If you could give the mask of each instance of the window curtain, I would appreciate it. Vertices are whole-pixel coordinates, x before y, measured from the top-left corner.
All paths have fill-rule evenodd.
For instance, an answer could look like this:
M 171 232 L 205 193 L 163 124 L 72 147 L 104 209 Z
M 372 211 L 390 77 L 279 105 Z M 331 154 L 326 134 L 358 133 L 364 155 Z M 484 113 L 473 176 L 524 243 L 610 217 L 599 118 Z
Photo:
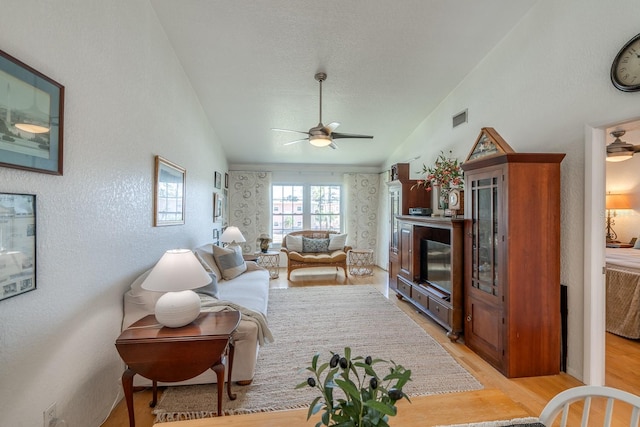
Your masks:
M 376 253 L 378 238 L 378 223 L 379 213 L 378 208 L 380 188 L 378 174 L 346 173 L 343 178 L 343 182 L 345 191 L 345 231 L 348 235 L 348 244 L 357 249 L 372 249 Z
M 237 226 L 247 241 L 241 245 L 244 253 L 254 253 L 257 249 L 257 240 L 261 233 L 270 234 L 270 213 L 271 187 L 272 177 L 271 172 L 253 171 L 229 171 L 229 192 L 228 196 L 229 216 L 229 225 Z

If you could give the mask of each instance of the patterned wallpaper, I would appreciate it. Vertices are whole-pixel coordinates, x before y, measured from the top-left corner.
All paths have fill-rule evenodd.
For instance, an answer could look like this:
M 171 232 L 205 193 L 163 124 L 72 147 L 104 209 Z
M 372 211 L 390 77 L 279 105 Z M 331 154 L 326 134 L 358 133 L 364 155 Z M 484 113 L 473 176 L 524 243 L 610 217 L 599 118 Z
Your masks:
M 242 246 L 244 253 L 252 253 L 257 251 L 257 239 L 261 233 L 270 233 L 270 208 L 271 172 L 255 171 L 230 171 L 229 176 L 229 184 L 228 205 L 229 213 L 228 224 L 237 226 L 247 241 Z
M 377 248 L 378 232 L 378 207 L 380 190 L 379 187 L 379 178 L 378 174 L 346 173 L 344 177 L 345 201 L 345 221 L 346 225 L 345 230 L 348 234 L 348 244 L 355 248 L 362 249 L 370 249 L 374 250 L 374 255 Z

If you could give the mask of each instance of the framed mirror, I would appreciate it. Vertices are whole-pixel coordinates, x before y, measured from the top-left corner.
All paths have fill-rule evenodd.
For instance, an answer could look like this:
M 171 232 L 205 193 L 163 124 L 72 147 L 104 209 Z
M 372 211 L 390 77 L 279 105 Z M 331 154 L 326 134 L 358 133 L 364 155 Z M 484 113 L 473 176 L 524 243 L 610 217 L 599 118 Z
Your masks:
M 159 156 L 155 156 L 155 163 L 154 200 L 154 226 L 180 225 L 185 223 L 185 192 L 186 170 L 178 165 Z

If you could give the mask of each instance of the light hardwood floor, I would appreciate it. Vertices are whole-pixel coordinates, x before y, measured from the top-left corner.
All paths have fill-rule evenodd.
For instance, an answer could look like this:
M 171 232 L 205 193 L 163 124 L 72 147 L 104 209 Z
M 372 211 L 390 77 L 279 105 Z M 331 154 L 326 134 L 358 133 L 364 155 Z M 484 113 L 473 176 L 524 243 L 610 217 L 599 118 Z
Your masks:
M 462 365 L 483 384 L 484 389 L 472 392 L 447 394 L 414 398 L 411 404 L 403 403 L 399 408 L 399 415 L 393 419 L 395 425 L 406 427 L 428 426 L 531 416 L 537 416 L 548 401 L 558 392 L 581 384 L 578 380 L 566 374 L 539 377 L 507 379 L 469 349 L 462 343 L 450 343 L 441 327 L 417 312 L 413 306 L 396 298 L 394 293 L 388 289 L 387 272 L 376 268 L 372 276 L 350 276 L 345 279 L 343 273 L 335 274 L 334 270 L 298 270 L 292 274 L 292 281 L 286 281 L 286 270 L 281 270 L 279 278 L 270 280 L 270 288 L 283 288 L 340 284 L 351 285 L 373 285 L 388 297 L 436 339 Z M 607 338 L 607 385 L 640 394 L 640 343 L 609 334 Z M 241 415 L 173 423 L 161 424 L 157 426 L 176 427 L 260 426 L 266 427 L 307 425 L 312 427 L 316 422 L 306 422 L 306 410 L 273 413 Z M 134 394 L 136 427 L 152 427 L 155 418 L 148 406 L 151 396 L 149 389 Z M 105 427 L 128 427 L 128 415 L 125 403 L 121 400 L 103 425 Z

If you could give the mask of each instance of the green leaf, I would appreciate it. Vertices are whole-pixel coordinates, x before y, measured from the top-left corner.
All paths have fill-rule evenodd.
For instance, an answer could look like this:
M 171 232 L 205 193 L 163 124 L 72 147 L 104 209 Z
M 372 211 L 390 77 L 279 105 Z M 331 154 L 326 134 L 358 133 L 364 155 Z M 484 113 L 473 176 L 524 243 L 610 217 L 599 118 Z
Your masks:
M 325 362 L 317 369 L 317 376 L 320 377 L 320 376 L 325 369 L 329 367 L 329 363 Z
M 311 416 L 315 414 L 321 409 L 322 405 L 322 403 L 318 403 L 319 399 L 320 401 L 321 396 L 317 396 L 312 402 L 310 407 L 309 408 L 307 416 L 307 420 L 309 420 Z
M 329 426 L 330 418 L 330 411 L 328 410 L 323 413 L 321 418 L 324 425 L 325 425 Z
M 312 361 L 312 368 L 315 372 L 316 368 L 318 359 L 320 355 L 321 354 L 317 353 L 313 356 Z
M 396 407 L 392 405 L 388 405 L 374 400 L 369 400 L 365 402 L 364 401 L 364 405 L 387 415 L 394 416 L 396 415 L 397 411 Z
M 356 400 L 360 400 L 360 395 L 358 390 L 355 384 L 350 380 L 348 380 L 336 379 L 335 381 L 344 392 L 348 394 L 351 398 Z
M 309 386 L 306 380 L 305 381 L 297 385 L 296 385 L 295 389 L 299 389 L 305 387 L 309 387 Z

